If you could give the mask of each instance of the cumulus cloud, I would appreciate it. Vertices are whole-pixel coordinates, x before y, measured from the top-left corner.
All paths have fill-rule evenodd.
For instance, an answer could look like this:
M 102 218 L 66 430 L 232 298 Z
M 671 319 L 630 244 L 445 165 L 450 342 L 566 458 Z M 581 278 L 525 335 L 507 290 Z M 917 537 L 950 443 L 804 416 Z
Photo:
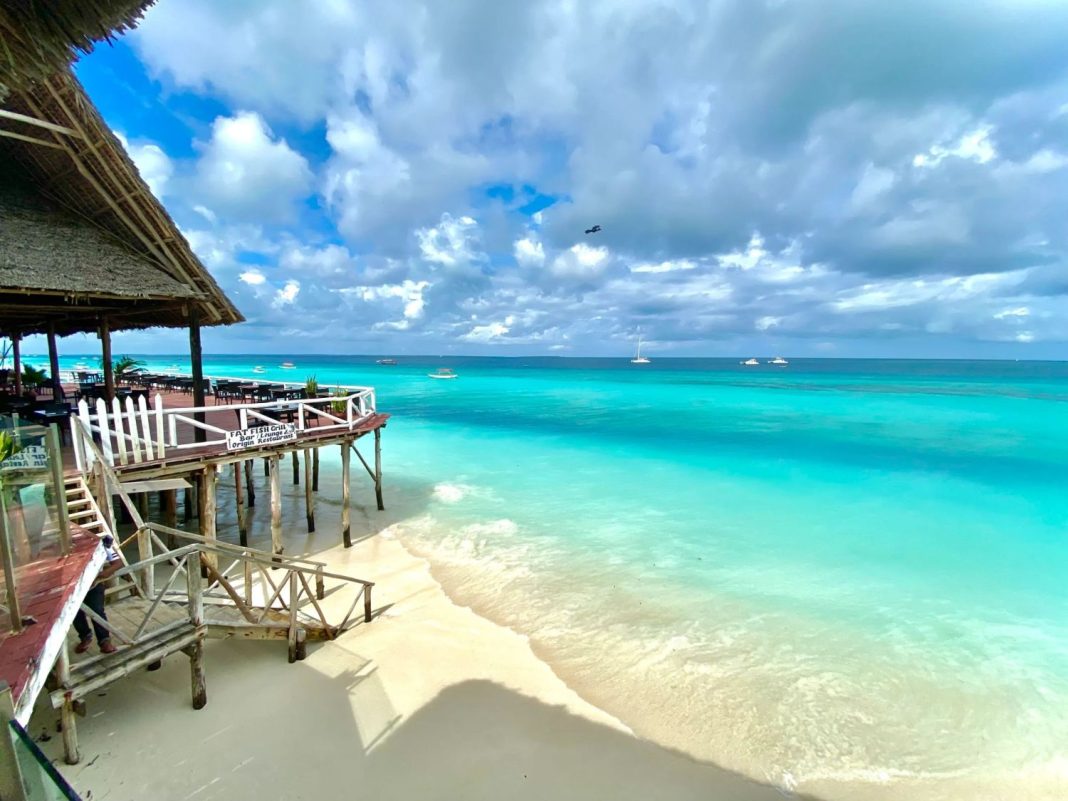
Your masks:
M 174 172 L 174 167 L 170 158 L 159 145 L 149 142 L 130 142 L 123 133 L 116 131 L 116 135 L 134 162 L 141 176 L 157 198 L 163 198 L 170 180 Z
M 217 117 L 213 123 L 211 139 L 199 145 L 201 154 L 197 167 L 197 190 L 215 213 L 225 213 L 230 219 L 284 222 L 292 220 L 295 214 L 295 203 L 309 193 L 312 183 L 312 174 L 305 158 L 293 149 L 282 139 L 276 138 L 262 117 L 253 112 L 240 112 L 232 117 Z
M 188 236 L 204 260 L 264 325 L 287 314 L 292 328 L 326 313 L 361 315 L 361 343 L 402 342 L 434 352 L 453 343 L 498 348 L 623 350 L 639 327 L 658 348 L 690 353 L 749 341 L 790 343 L 814 353 L 841 341 L 951 342 L 981 353 L 979 342 L 1034 346 L 1068 340 L 1065 328 L 1068 191 L 1068 51 L 1061 44 L 1068 5 L 993 0 L 979 13 L 965 3 L 744 0 L 678 0 L 654 6 L 602 0 L 586 3 L 321 3 L 295 16 L 283 0 L 246 5 L 190 0 L 153 6 L 132 41 L 150 73 L 169 87 L 206 96 L 230 110 L 204 125 L 194 159 L 184 166 L 132 136 L 134 157 L 157 193 L 190 212 Z

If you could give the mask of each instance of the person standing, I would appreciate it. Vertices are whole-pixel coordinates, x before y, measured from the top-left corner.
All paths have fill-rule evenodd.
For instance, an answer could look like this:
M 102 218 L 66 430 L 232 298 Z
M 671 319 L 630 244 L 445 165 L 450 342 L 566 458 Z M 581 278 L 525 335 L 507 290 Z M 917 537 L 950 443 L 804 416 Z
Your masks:
M 122 561 L 112 536 L 106 535 L 100 540 L 105 550 L 106 561 L 90 590 L 86 594 L 84 604 L 103 620 L 107 620 L 105 609 L 105 582 L 122 567 Z M 91 646 L 94 632 L 99 646 L 100 652 L 104 654 L 114 653 L 117 649 L 111 641 L 109 631 L 94 618 L 91 628 L 88 616 L 81 607 L 74 618 L 74 627 L 80 640 L 74 651 L 80 654 L 87 652 Z

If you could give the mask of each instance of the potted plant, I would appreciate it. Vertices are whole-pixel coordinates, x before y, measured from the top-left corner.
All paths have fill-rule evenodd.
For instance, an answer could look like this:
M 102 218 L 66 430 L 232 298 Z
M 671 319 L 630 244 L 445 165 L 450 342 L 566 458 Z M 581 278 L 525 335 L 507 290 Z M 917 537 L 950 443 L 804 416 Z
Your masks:
M 315 375 L 311 375 L 306 378 L 305 387 L 306 397 L 310 399 L 317 397 L 318 391 L 318 383 Z
M 339 416 L 344 415 L 346 411 L 346 400 L 333 400 L 330 405 L 332 413 Z M 332 393 L 332 397 L 337 398 L 345 398 L 349 393 L 338 386 Z

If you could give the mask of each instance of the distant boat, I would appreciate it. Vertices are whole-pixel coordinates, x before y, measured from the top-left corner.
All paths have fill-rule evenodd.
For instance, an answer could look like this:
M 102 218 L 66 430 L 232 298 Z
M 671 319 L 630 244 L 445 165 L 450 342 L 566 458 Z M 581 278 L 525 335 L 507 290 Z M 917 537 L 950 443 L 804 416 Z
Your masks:
M 641 355 L 641 348 L 642 340 L 639 334 L 637 349 L 635 357 L 631 361 L 631 363 L 636 364 L 646 364 L 650 363 L 650 359 L 646 358 Z
M 264 367 L 257 365 L 252 370 L 253 373 L 258 374 L 262 374 L 266 372 L 266 370 Z
M 788 365 L 789 363 L 786 359 L 780 356 L 775 357 L 767 363 L 774 365 Z
M 751 358 L 740 363 L 745 366 L 759 366 L 760 362 L 755 358 Z
M 384 365 L 394 365 L 398 364 L 397 359 L 387 358 L 383 358 L 385 359 L 380 359 L 376 361 L 377 364 Z
M 280 363 L 280 368 L 285 369 L 295 369 L 296 365 L 294 363 L 287 361 Z
M 435 373 L 428 374 L 428 377 L 435 379 L 454 379 L 458 377 L 451 369 L 445 368 L 441 368 Z

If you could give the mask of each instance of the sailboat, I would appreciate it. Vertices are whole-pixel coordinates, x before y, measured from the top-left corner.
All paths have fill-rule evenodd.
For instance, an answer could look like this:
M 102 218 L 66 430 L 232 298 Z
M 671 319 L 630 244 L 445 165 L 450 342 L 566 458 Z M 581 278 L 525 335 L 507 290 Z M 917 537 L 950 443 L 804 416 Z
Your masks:
M 641 335 L 639 335 L 637 349 L 635 357 L 630 362 L 634 364 L 649 364 L 651 360 L 641 355 L 641 348 L 642 340 Z

